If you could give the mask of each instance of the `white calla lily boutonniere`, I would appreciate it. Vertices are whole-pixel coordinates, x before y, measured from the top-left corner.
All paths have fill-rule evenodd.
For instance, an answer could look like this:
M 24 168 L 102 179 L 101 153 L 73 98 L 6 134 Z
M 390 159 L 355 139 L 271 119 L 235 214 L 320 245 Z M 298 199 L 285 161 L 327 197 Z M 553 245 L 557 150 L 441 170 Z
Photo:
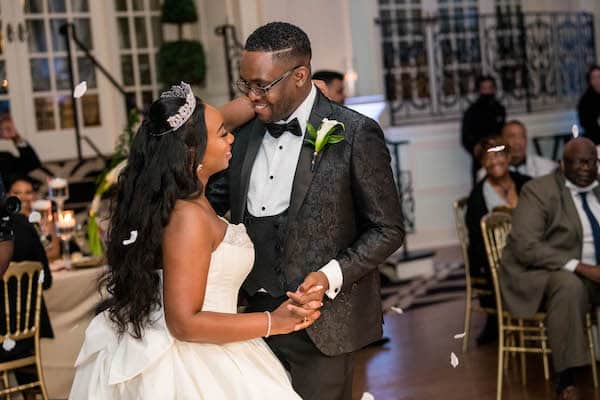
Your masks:
M 341 134 L 335 132 L 344 131 L 345 127 L 343 123 L 336 120 L 332 120 L 324 118 L 319 128 L 317 130 L 310 122 L 307 123 L 308 137 L 306 138 L 306 142 L 311 144 L 314 149 L 311 165 L 311 171 L 314 171 L 317 157 L 324 149 L 327 145 L 341 142 L 346 138 Z

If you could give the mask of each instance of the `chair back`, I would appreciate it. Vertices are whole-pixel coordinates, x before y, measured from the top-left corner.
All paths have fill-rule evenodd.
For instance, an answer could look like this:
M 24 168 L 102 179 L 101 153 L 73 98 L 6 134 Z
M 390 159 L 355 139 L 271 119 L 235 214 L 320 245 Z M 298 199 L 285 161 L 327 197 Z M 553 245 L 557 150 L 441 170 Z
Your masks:
M 488 260 L 491 272 L 496 300 L 496 304 L 499 315 L 502 315 L 502 311 L 501 294 L 499 284 L 498 272 L 500 268 L 500 262 L 503 250 L 505 246 L 511 227 L 511 215 L 504 212 L 491 212 L 484 216 L 481 221 L 481 228 Z
M 455 201 L 453 205 L 456 229 L 464 261 L 466 275 L 468 280 L 470 276 L 470 267 L 468 254 L 469 240 L 468 229 L 466 225 L 466 221 L 467 203 L 468 198 L 466 196 Z
M 2 277 L 4 302 L 2 309 L 0 309 L 0 342 L 2 343 L 9 338 L 15 341 L 28 338 L 33 337 L 39 334 L 39 325 L 42 294 L 42 284 L 44 279 L 42 266 L 41 262 L 25 261 L 23 262 L 12 262 Z

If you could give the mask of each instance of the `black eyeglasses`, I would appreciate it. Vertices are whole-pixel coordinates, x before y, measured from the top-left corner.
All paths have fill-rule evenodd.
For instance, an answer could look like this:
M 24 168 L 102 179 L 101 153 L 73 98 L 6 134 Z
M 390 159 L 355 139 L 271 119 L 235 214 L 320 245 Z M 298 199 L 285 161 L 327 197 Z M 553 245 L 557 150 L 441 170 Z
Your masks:
M 268 84 L 264 86 L 256 84 L 251 83 L 241 78 L 236 82 L 236 86 L 239 91 L 245 95 L 247 95 L 250 91 L 257 96 L 261 97 L 266 96 L 271 89 L 276 85 L 281 82 L 286 78 L 296 69 L 305 65 L 297 65 L 291 69 L 286 72 L 282 75 Z

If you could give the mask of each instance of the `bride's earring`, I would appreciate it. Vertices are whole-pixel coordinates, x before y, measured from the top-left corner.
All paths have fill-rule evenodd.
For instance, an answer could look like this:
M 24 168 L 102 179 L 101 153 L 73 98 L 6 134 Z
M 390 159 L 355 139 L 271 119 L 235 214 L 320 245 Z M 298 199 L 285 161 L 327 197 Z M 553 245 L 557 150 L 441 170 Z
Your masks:
M 201 164 L 199 164 L 196 170 L 197 175 L 199 175 L 203 167 L 203 165 Z

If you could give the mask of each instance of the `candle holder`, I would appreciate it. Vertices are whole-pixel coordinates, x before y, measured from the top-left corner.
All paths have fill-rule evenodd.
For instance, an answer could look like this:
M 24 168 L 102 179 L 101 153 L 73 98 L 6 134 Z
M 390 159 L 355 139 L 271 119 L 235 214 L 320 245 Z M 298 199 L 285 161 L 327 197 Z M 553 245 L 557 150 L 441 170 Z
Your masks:
M 61 213 L 63 210 L 65 200 L 69 198 L 69 194 L 68 183 L 66 179 L 60 178 L 54 178 L 48 181 L 48 199 L 54 201 L 57 205 L 57 213 Z
M 65 268 L 70 269 L 71 267 L 70 243 L 69 243 L 75 232 L 76 226 L 76 221 L 74 211 L 70 210 L 65 210 L 57 213 L 57 219 L 56 226 L 57 234 L 61 240 L 62 246 L 62 253 L 63 261 Z

